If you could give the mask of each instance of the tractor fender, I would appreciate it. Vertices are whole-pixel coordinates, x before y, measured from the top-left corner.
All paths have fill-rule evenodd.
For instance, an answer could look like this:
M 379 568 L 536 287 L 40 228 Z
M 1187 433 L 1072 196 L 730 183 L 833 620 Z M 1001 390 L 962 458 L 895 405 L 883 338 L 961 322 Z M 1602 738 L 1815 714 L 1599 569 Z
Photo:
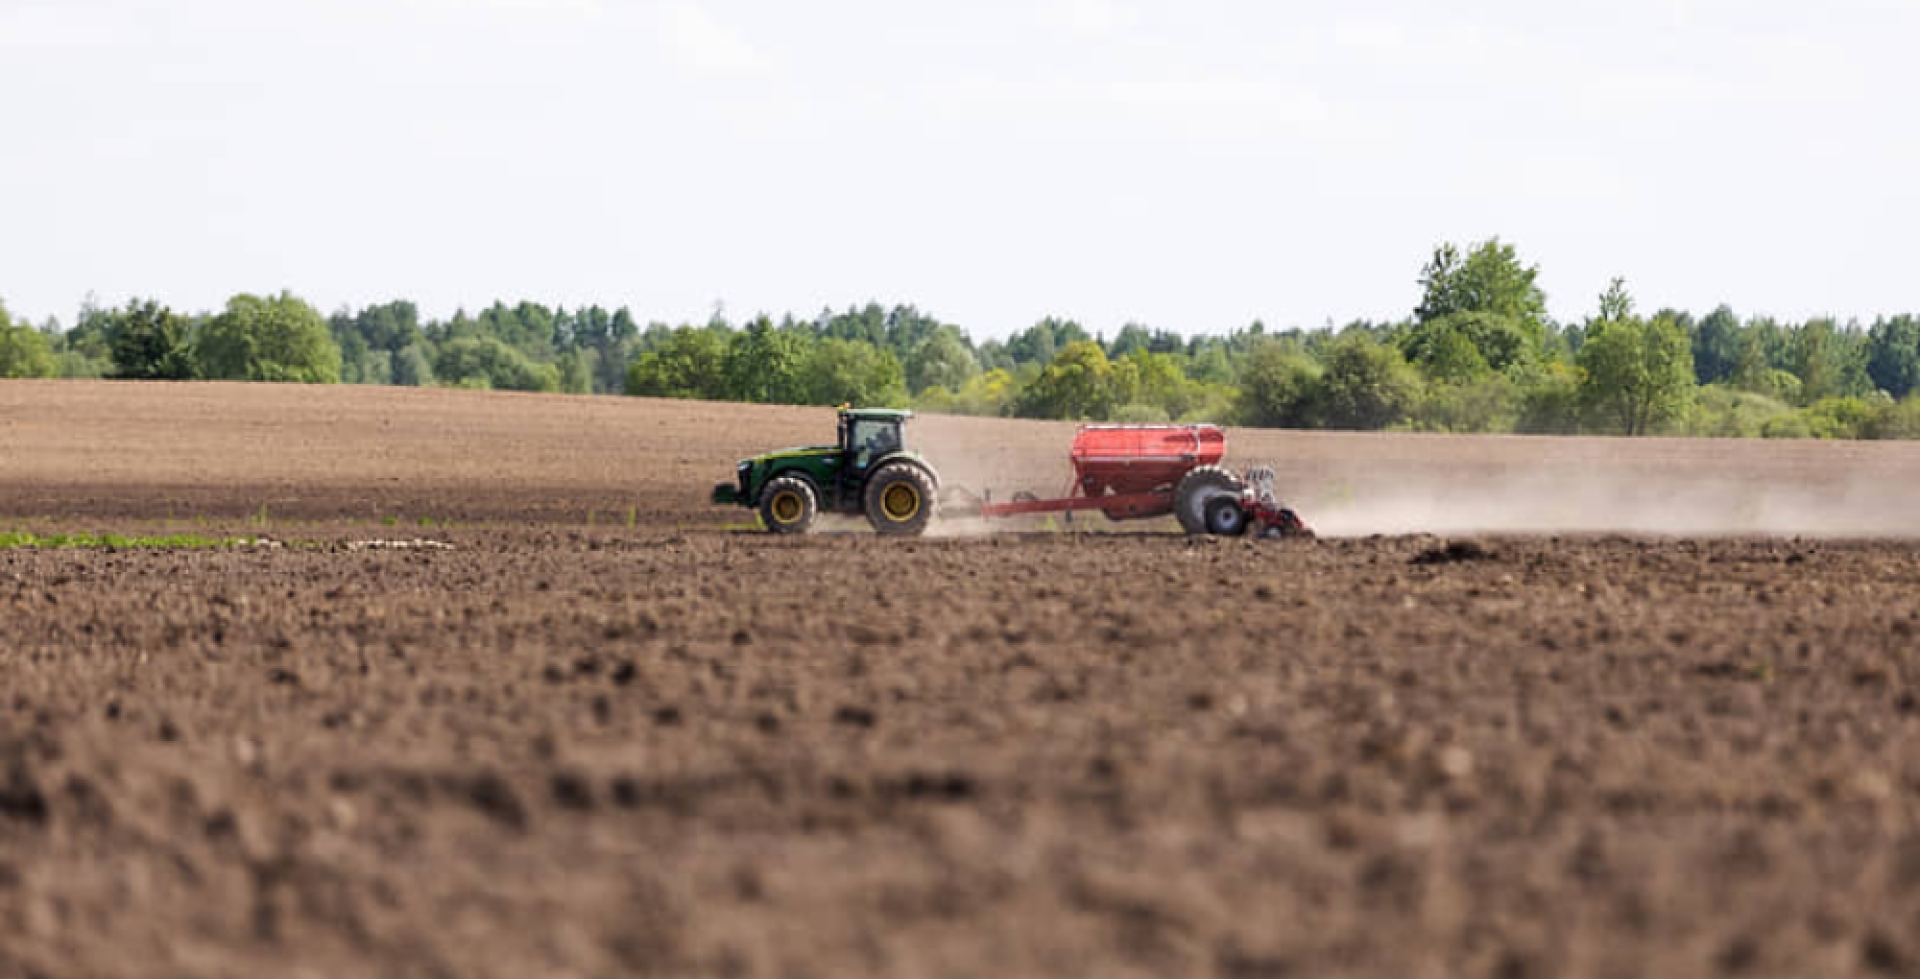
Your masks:
M 794 478 L 805 482 L 817 498 L 821 498 L 821 488 L 815 478 L 803 467 L 795 465 L 770 466 L 758 482 L 755 492 L 756 499 L 746 504 L 750 506 L 758 504 L 757 496 L 773 481 L 783 478 Z
M 899 464 L 910 465 L 925 472 L 932 483 L 935 490 L 939 489 L 941 482 L 938 472 L 930 463 L 920 456 L 902 452 L 889 454 L 874 461 L 867 469 L 870 478 L 871 474 L 888 465 Z

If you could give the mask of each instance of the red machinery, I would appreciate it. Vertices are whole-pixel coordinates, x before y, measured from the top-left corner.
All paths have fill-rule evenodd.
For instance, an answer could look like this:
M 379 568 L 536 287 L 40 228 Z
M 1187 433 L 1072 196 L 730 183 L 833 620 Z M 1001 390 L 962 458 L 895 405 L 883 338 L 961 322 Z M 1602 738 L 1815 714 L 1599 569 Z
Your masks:
M 1074 477 L 1064 496 L 1045 500 L 1021 491 L 1009 502 L 995 503 L 989 494 L 963 507 L 988 518 L 1047 513 L 1098 510 L 1112 520 L 1142 519 L 1174 514 L 1188 533 L 1238 536 L 1255 524 L 1286 534 L 1310 533 L 1292 512 L 1279 505 L 1272 492 L 1272 469 L 1249 470 L 1244 479 L 1219 465 L 1226 448 L 1225 432 L 1216 425 L 1087 425 L 1080 428 L 1069 451 Z

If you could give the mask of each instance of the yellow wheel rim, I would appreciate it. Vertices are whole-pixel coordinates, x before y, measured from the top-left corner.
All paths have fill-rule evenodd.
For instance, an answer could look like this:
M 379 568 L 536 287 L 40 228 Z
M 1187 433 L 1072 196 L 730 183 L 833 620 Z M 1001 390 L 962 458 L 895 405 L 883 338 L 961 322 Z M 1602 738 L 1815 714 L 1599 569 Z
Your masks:
M 898 483 L 887 488 L 882 495 L 882 509 L 888 518 L 897 522 L 904 522 L 910 520 L 918 514 L 921 504 L 920 493 L 912 485 L 905 483 Z
M 792 523 L 800 519 L 804 511 L 804 505 L 799 493 L 792 491 L 783 491 L 773 499 L 772 510 L 774 518 L 782 524 Z

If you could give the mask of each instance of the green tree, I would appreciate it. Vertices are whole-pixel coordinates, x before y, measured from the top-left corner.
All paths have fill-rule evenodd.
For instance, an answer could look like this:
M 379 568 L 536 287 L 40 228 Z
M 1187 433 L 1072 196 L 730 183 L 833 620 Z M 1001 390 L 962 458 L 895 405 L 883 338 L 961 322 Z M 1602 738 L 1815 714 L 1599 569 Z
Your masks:
M 1490 433 L 1512 431 L 1518 421 L 1519 399 L 1517 386 L 1507 375 L 1488 372 L 1475 379 L 1459 383 L 1435 383 L 1428 385 L 1410 413 L 1410 420 L 1415 430 L 1460 433 Z
M 907 358 L 905 366 L 907 387 L 916 394 L 934 386 L 957 390 L 981 369 L 960 330 L 950 326 L 943 326 L 918 343 Z
M 1296 344 L 1265 338 L 1251 348 L 1241 364 L 1238 381 L 1237 413 L 1244 424 L 1256 427 L 1281 428 L 1308 428 L 1317 426 L 1319 420 L 1313 415 L 1314 401 L 1322 372 L 1320 365 Z
M 1377 430 L 1404 422 L 1422 392 L 1418 373 L 1408 364 L 1397 347 L 1358 330 L 1343 335 L 1326 347 L 1322 355 L 1324 370 L 1312 393 L 1310 412 L 1328 428 L 1350 430 Z
M 83 303 L 75 326 L 65 334 L 61 346 L 64 352 L 103 365 L 98 376 L 102 377 L 111 372 L 111 353 L 108 332 L 112 322 L 111 310 L 98 307 L 91 295 Z
M 973 376 L 957 392 L 938 387 L 930 388 L 918 399 L 917 404 L 921 409 L 931 413 L 957 414 L 990 417 L 1002 417 L 1012 414 L 1019 391 L 1012 374 L 1005 370 L 996 368 Z
M 804 372 L 804 359 L 809 339 L 798 331 L 776 329 L 766 317 L 760 317 L 730 339 L 723 369 L 725 397 L 738 401 L 781 404 L 806 404 L 808 394 Z
M 1128 323 L 1123 325 L 1113 341 L 1107 345 L 1106 352 L 1111 360 L 1117 360 L 1136 351 L 1152 351 L 1155 335 L 1144 326 L 1136 323 Z
M 556 358 L 554 365 L 560 377 L 560 391 L 570 394 L 595 394 L 595 383 L 594 374 L 599 355 L 594 349 L 566 349 Z
M 888 345 L 888 314 L 882 306 L 874 302 L 870 302 L 863 307 L 850 307 L 843 313 L 836 314 L 824 309 L 816 322 L 816 334 L 822 338 L 833 338 L 863 342 L 878 346 Z
M 563 309 L 551 317 L 552 346 L 564 352 L 575 352 L 592 355 L 580 357 L 575 368 L 588 367 L 588 384 L 592 392 L 609 393 L 621 390 L 632 351 L 639 345 L 640 329 L 630 310 L 624 307 L 610 313 L 597 306 L 589 306 L 570 316 Z
M 1585 374 L 1578 366 L 1560 362 L 1551 362 L 1526 372 L 1520 378 L 1518 415 L 1513 429 L 1520 433 L 1570 435 L 1579 432 L 1581 420 L 1581 393 Z
M 1828 398 L 1865 394 L 1869 388 L 1867 347 L 1865 339 L 1857 329 L 1842 330 L 1830 318 L 1810 320 L 1791 333 L 1789 368 L 1801 381 L 1800 396 L 1803 404 L 1810 404 Z
M 1407 359 L 1423 368 L 1429 376 L 1440 377 L 1454 376 L 1464 380 L 1479 376 L 1481 364 L 1488 370 L 1505 371 L 1532 363 L 1539 359 L 1541 338 L 1529 336 L 1517 320 L 1497 313 L 1467 310 L 1412 325 L 1400 339 L 1400 348 Z M 1463 343 L 1472 349 L 1473 356 L 1469 359 L 1461 348 Z
M 1693 333 L 1692 346 L 1697 383 L 1704 385 L 1726 381 L 1733 377 L 1741 356 L 1743 327 L 1731 308 L 1722 304 L 1701 320 Z
M 804 402 L 821 405 L 850 404 L 861 407 L 898 406 L 906 403 L 907 393 L 902 366 L 891 351 L 864 343 L 828 337 L 813 342 L 805 352 L 801 369 L 806 393 Z
M 1867 373 L 1875 386 L 1897 400 L 1905 398 L 1920 386 L 1920 321 L 1909 314 L 1878 320 L 1869 331 Z
M 424 340 L 410 344 L 391 355 L 391 376 L 393 384 L 403 386 L 426 386 L 434 384 L 436 379 L 433 372 L 432 357 Z
M 1920 439 L 1920 397 L 1910 397 L 1895 404 L 1884 406 L 1867 425 L 1863 436 L 1871 439 L 1886 440 L 1900 439 L 1905 440 Z
M 1114 404 L 1112 385 L 1113 368 L 1100 345 L 1091 339 L 1072 342 L 1059 351 L 1053 360 L 1021 394 L 1016 412 L 1023 417 L 1066 419 L 1105 419 Z
M 1475 325 L 1491 325 L 1482 314 L 1465 313 L 1438 320 L 1416 334 L 1422 342 L 1413 345 L 1414 352 L 1407 358 L 1421 366 L 1428 378 L 1452 386 L 1466 385 L 1479 381 L 1494 370 L 1481 350 L 1490 346 L 1486 335 L 1476 336 Z
M 435 357 L 433 367 L 435 375 L 441 383 L 453 386 L 500 390 L 555 392 L 560 390 L 560 372 L 554 365 L 537 363 L 520 351 L 501 340 L 490 336 L 474 337 L 455 337 L 440 345 Z
M 1626 288 L 1624 278 L 1615 277 L 1600 297 L 1598 304 L 1598 322 L 1614 322 L 1627 320 L 1634 315 L 1635 301 Z
M 1047 316 L 1028 329 L 1010 337 L 1005 346 L 1015 364 L 1035 363 L 1045 365 L 1052 363 L 1060 351 L 1071 344 L 1091 341 L 1092 337 L 1076 322 Z
M 728 354 L 728 339 L 725 333 L 707 328 L 680 327 L 655 349 L 638 357 L 628 368 L 625 383 L 625 393 L 637 396 L 688 399 L 720 399 L 726 394 L 724 372 Z
M 1482 358 L 1494 370 L 1501 371 L 1542 357 L 1552 325 L 1546 312 L 1544 294 L 1537 285 L 1538 266 L 1523 266 L 1513 246 L 1492 239 L 1478 244 L 1464 254 L 1452 243 L 1440 245 L 1421 272 L 1422 298 L 1415 311 L 1415 322 L 1401 344 L 1407 358 L 1426 365 L 1436 355 L 1439 338 L 1449 331 L 1458 332 L 1474 343 Z
M 975 346 L 974 354 L 982 372 L 1000 370 L 1012 373 L 1019 365 L 1005 344 L 997 340 L 988 340 Z
M 1588 326 L 1587 338 L 1578 352 L 1578 362 L 1584 373 L 1580 388 L 1583 405 L 1614 429 L 1626 435 L 1641 435 L 1684 414 L 1695 386 L 1691 344 L 1684 330 L 1670 317 L 1661 315 L 1648 322 L 1632 315 L 1630 302 L 1624 306 L 1603 304 L 1603 310 L 1614 319 L 1598 319 Z M 1625 293 L 1622 284 L 1616 279 L 1614 291 Z
M 125 310 L 107 312 L 107 334 L 113 365 L 112 377 L 123 379 L 158 380 L 183 380 L 195 377 L 195 367 L 190 346 L 191 321 L 150 299 L 143 302 L 130 301 Z
M 1799 416 L 1805 423 L 1812 437 L 1823 439 L 1858 439 L 1871 428 L 1879 410 L 1864 399 L 1852 397 L 1834 397 L 1820 400 L 1800 411 Z
M 1155 352 L 1148 347 L 1134 347 L 1130 353 L 1114 361 L 1116 368 L 1125 365 L 1128 374 L 1123 381 L 1116 381 L 1116 396 L 1122 398 L 1121 404 L 1158 409 L 1170 418 L 1180 418 L 1199 408 L 1203 397 L 1203 391 L 1185 375 L 1180 356 L 1171 353 Z
M 409 301 L 400 300 L 365 308 L 353 318 L 352 327 L 372 349 L 397 352 L 422 339 L 417 306 Z
M 45 378 L 56 376 L 57 365 L 46 336 L 26 322 L 14 323 L 4 307 L 0 304 L 0 378 Z
M 199 375 L 212 379 L 318 383 L 339 383 L 342 370 L 341 353 L 321 316 L 308 304 L 285 291 L 275 298 L 241 294 L 230 299 L 223 312 L 210 320 L 193 348 Z
M 904 362 L 919 345 L 937 332 L 947 328 L 937 319 L 918 310 L 912 306 L 895 306 L 885 317 L 885 343 L 877 345 L 892 353 L 896 360 Z

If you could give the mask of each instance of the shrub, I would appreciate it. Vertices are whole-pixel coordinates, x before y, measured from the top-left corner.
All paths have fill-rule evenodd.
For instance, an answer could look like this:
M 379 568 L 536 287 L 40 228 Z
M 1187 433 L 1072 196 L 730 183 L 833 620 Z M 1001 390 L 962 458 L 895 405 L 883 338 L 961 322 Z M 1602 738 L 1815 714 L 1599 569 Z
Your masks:
M 1431 383 L 1417 402 L 1411 414 L 1409 427 L 1418 431 L 1469 433 L 1504 432 L 1512 431 L 1519 418 L 1518 398 L 1513 382 L 1502 374 L 1486 374 L 1477 380 L 1463 384 Z
M 1763 394 L 1740 390 L 1724 384 L 1713 384 L 1700 389 L 1695 403 L 1688 411 L 1682 429 L 1686 435 L 1705 437 L 1738 438 L 1756 438 L 1761 436 L 1765 426 L 1770 420 L 1792 414 L 1791 408 Z
M 1166 409 L 1156 405 L 1128 404 L 1114 409 L 1110 414 L 1110 420 L 1117 423 L 1132 424 L 1152 424 L 1169 422 L 1171 417 Z
M 1788 413 L 1768 420 L 1762 425 L 1761 436 L 1770 439 L 1810 438 L 1814 435 L 1806 421 L 1797 413 Z
M 1862 435 L 1866 438 L 1888 440 L 1920 439 L 1920 397 L 1910 397 L 1897 403 L 1884 406 L 1877 411 L 1864 427 Z
M 1800 412 L 1812 436 L 1823 439 L 1858 439 L 1878 412 L 1863 399 L 1848 397 L 1834 397 L 1822 399 Z

